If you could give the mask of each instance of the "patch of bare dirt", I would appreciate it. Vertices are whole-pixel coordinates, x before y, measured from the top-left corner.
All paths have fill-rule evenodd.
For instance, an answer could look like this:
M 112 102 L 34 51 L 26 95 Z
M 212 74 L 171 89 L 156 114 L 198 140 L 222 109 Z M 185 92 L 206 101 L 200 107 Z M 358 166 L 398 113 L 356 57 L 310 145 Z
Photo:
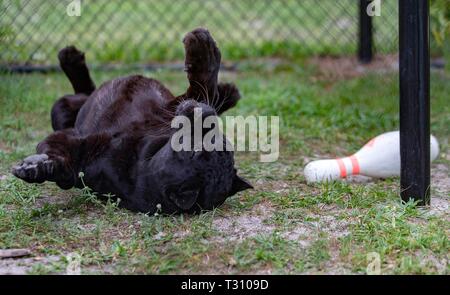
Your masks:
M 56 193 L 58 194 L 53 194 L 47 195 L 47 194 L 36 199 L 35 206 L 36 208 L 40 208 L 44 206 L 46 204 L 57 204 L 61 205 L 63 204 L 67 204 L 72 196 L 68 193 Z
M 214 218 L 213 227 L 218 231 L 222 233 L 225 238 L 219 238 L 222 240 L 235 241 L 239 241 L 262 234 L 271 234 L 276 228 L 275 226 L 266 222 L 264 222 L 272 216 L 274 209 L 267 203 L 262 203 L 253 207 L 251 211 L 238 215 L 232 215 Z
M 239 215 L 230 215 L 215 218 L 213 222 L 213 227 L 218 231 L 222 233 L 222 237 L 214 238 L 217 242 L 232 241 L 241 241 L 247 238 L 259 235 L 270 235 L 275 231 L 279 232 L 281 237 L 289 240 L 298 242 L 300 246 L 307 248 L 317 237 L 320 232 L 325 232 L 330 238 L 335 239 L 346 236 L 350 233 L 349 228 L 353 221 L 351 220 L 342 220 L 337 218 L 338 209 L 332 206 L 324 205 L 321 210 L 322 214 L 315 214 L 309 213 L 304 217 L 313 221 L 299 222 L 296 226 L 287 228 L 280 231 L 277 225 L 270 223 L 271 218 L 273 217 L 276 209 L 269 202 L 264 202 L 257 205 L 251 210 Z
M 415 254 L 415 255 L 418 259 L 416 260 L 420 261 L 420 265 L 423 266 L 428 266 L 435 269 L 437 273 L 442 274 L 446 274 L 447 269 L 449 264 L 449 258 L 448 260 L 449 255 L 448 254 L 446 258 L 439 259 L 435 257 L 431 251 L 428 253 L 422 253 L 418 250 Z
M 431 168 L 432 187 L 433 187 L 435 191 L 434 192 L 436 196 L 446 197 L 450 197 L 450 173 L 449 169 L 446 165 L 442 164 L 438 164 Z
M 429 213 L 434 215 L 441 216 L 445 218 L 450 219 L 450 212 L 449 208 L 450 202 L 450 174 L 449 167 L 443 164 L 436 164 L 431 170 L 431 188 L 432 186 L 431 195 L 430 208 Z
M 21 275 L 26 274 L 33 269 L 33 267 L 39 264 L 44 265 L 49 265 L 56 262 L 60 261 L 61 257 L 53 255 L 55 256 L 39 257 L 24 258 L 14 259 L 10 258 L 8 259 L 0 259 L 0 275 Z
M 300 246 L 305 247 L 309 246 L 311 243 L 311 238 L 317 230 L 310 226 L 303 224 L 302 224 L 290 230 L 286 231 L 281 234 L 282 237 L 289 240 L 296 241 L 298 242 Z
M 0 259 L 0 275 L 24 275 L 30 273 L 34 270 L 39 272 L 39 267 L 44 268 L 44 273 L 47 267 L 51 274 L 57 274 L 62 275 L 68 273 L 68 269 L 65 267 L 64 256 L 54 255 L 50 256 L 41 256 L 21 258 L 16 258 Z M 114 273 L 113 265 L 109 264 L 105 264 L 100 266 L 93 264 L 94 265 L 84 266 L 84 265 L 80 267 L 80 274 L 93 274 L 97 273 L 102 274 L 110 274 Z M 53 264 L 57 264 L 59 267 L 52 267 Z
M 318 68 L 318 74 L 315 78 L 318 80 L 338 80 L 358 77 L 370 73 L 380 73 L 380 74 L 398 71 L 398 55 L 394 54 L 389 55 L 379 55 L 375 56 L 372 62 L 368 64 L 362 64 L 356 56 L 340 57 L 314 57 L 309 60 L 309 64 L 310 64 Z
M 4 143 L 5 142 L 0 141 L 0 150 L 6 153 L 11 153 L 12 151 L 13 150 Z

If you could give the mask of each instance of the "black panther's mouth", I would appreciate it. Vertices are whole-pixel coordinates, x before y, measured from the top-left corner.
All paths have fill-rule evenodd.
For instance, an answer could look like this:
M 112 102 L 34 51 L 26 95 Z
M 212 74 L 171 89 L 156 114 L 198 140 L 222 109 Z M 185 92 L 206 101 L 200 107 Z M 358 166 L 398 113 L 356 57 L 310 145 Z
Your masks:
M 165 194 L 165 199 L 169 201 L 171 205 L 180 210 L 185 211 L 192 209 L 199 198 L 202 192 L 198 185 L 196 186 L 188 186 L 190 187 L 182 186 L 181 188 L 173 190 L 167 190 Z
M 197 200 L 199 195 L 199 190 L 189 190 L 181 192 L 176 193 L 172 193 L 170 194 L 168 199 L 179 208 L 183 210 L 188 210 L 192 208 Z

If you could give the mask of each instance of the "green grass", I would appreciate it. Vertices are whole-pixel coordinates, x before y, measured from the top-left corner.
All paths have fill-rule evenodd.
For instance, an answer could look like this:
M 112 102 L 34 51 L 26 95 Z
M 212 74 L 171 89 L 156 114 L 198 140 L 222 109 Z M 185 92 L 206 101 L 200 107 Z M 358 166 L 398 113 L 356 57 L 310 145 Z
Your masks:
M 302 58 L 314 55 L 353 55 L 357 50 L 358 22 L 358 5 L 354 0 L 324 1 L 317 2 L 313 0 L 253 1 L 178 0 L 175 4 L 170 0 L 130 0 L 114 2 L 108 0 L 82 1 L 80 17 L 71 17 L 66 14 L 66 7 L 72 1 L 46 0 L 34 0 L 30 2 L 8 0 L 0 2 L 0 61 L 0 65 L 33 64 L 57 65 L 57 53 L 63 46 L 74 45 L 86 52 L 91 61 L 97 65 L 107 63 L 148 63 L 158 61 L 175 61 L 184 59 L 181 40 L 188 31 L 200 26 L 207 27 L 213 34 L 225 56 L 230 60 L 240 60 L 245 58 L 266 57 Z M 374 32 L 374 48 L 379 53 L 394 53 L 398 51 L 398 11 L 397 2 L 392 0 L 381 4 L 381 15 L 373 18 Z M 433 56 L 442 56 L 446 49 L 432 37 L 431 42 L 431 52 Z M 435 32 L 441 28 L 436 18 L 431 18 L 431 30 Z
M 24 5 L 23 1 L 0 1 L 0 11 L 4 12 L 0 21 L 0 64 L 21 64 L 28 62 L 35 64 L 57 64 L 56 55 L 61 47 L 72 44 L 87 52 L 89 58 L 98 64 L 109 63 L 145 63 L 157 61 L 170 61 L 183 59 L 182 37 L 187 32 L 199 26 L 207 27 L 213 34 L 225 55 L 232 61 L 250 57 L 277 56 L 292 58 L 301 58 L 312 55 L 352 55 L 357 51 L 358 19 L 358 7 L 354 0 L 322 1 L 304 0 L 300 2 L 295 0 L 273 1 L 249 1 L 180 0 L 175 3 L 169 0 L 132 0 L 113 2 L 106 0 L 82 1 L 81 16 L 72 18 L 66 14 L 67 5 L 71 1 L 47 0 L 35 0 Z M 396 1 L 387 1 L 381 5 L 381 16 L 374 17 L 374 46 L 378 53 L 395 53 L 398 49 L 398 10 Z M 444 49 L 432 38 L 431 50 L 433 55 L 442 55 Z M 431 29 L 436 31 L 439 27 L 432 17 Z
M 238 73 L 223 73 L 221 80 L 236 81 L 244 98 L 229 114 L 279 115 L 281 150 L 279 161 L 272 163 L 259 163 L 254 153 L 237 153 L 236 161 L 241 173 L 253 183 L 256 189 L 230 198 L 220 209 L 195 216 L 148 216 L 119 209 L 115 203 L 98 201 L 89 190 L 62 191 L 53 184 L 31 185 L 14 178 L 9 172 L 10 166 L 35 150 L 35 145 L 50 132 L 49 109 L 56 98 L 71 91 L 68 81 L 60 74 L 0 75 L 0 222 L 0 248 L 30 248 L 35 256 L 61 256 L 56 262 L 32 264 L 31 273 L 63 273 L 67 265 L 66 255 L 75 251 L 82 256 L 82 272 L 88 273 L 366 273 L 367 253 L 376 252 L 381 256 L 381 273 L 407 274 L 416 273 L 449 273 L 448 208 L 443 216 L 433 214 L 410 203 L 402 204 L 398 198 L 398 178 L 361 184 L 341 182 L 326 184 L 306 185 L 301 170 L 307 158 L 344 155 L 353 152 L 374 135 L 398 128 L 398 73 L 379 75 L 372 74 L 348 80 L 328 81 L 316 79 L 317 71 L 310 66 L 286 62 L 274 68 L 248 66 Z M 432 132 L 441 142 L 441 156 L 434 165 L 449 167 L 450 107 L 448 103 L 450 86 L 448 74 L 433 71 L 431 80 Z M 161 80 L 176 93 L 181 93 L 188 85 L 182 72 L 159 71 L 141 73 Z M 92 73 L 97 83 L 127 73 L 122 71 Z M 449 192 L 439 199 L 448 204 Z M 223 226 L 234 221 L 235 225 Z
M 6 13 L 0 21 L 0 43 L 1 61 L 7 63 L 21 63 L 30 60 L 35 64 L 56 64 L 56 52 L 64 45 L 73 44 L 86 51 L 91 59 L 98 63 L 115 62 L 122 63 L 160 61 L 183 59 L 183 48 L 181 42 L 184 34 L 200 25 L 206 27 L 212 32 L 224 54 L 230 59 L 266 56 L 301 57 L 313 54 L 353 54 L 357 47 L 356 39 L 357 33 L 358 7 L 354 0 L 326 1 L 305 1 L 299 2 L 294 0 L 276 1 L 225 1 L 203 0 L 196 1 L 186 0 L 174 2 L 169 0 L 132 0 L 113 2 L 107 0 L 83 1 L 80 17 L 69 17 L 66 13 L 66 7 L 69 1 L 50 1 L 36 0 L 24 6 L 21 1 L 7 1 L 0 4 Z M 381 52 L 393 52 L 396 48 L 397 31 L 396 3 L 384 3 L 383 14 L 375 19 L 377 49 Z

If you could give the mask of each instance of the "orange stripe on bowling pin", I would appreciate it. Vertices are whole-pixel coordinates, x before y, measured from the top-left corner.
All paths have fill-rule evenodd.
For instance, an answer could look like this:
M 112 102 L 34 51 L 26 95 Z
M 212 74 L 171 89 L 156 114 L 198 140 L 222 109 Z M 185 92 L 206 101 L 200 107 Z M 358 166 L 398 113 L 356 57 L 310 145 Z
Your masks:
M 356 156 L 355 155 L 352 155 L 351 157 L 350 155 L 350 159 L 352 164 L 352 174 L 354 174 L 355 175 L 360 173 L 360 168 L 358 160 Z
M 342 158 L 337 158 L 336 160 L 340 170 L 340 174 L 341 178 L 345 178 L 347 175 L 347 173 L 345 165 Z
M 347 158 L 351 160 L 350 161 L 352 166 L 352 174 L 355 175 L 360 173 L 360 167 L 359 162 L 356 156 L 354 155 L 351 156 Z M 348 159 L 346 158 L 338 158 L 336 159 L 335 159 L 339 167 L 340 173 L 340 177 L 342 178 L 346 178 L 347 176 L 347 170 L 344 161 L 344 159 Z

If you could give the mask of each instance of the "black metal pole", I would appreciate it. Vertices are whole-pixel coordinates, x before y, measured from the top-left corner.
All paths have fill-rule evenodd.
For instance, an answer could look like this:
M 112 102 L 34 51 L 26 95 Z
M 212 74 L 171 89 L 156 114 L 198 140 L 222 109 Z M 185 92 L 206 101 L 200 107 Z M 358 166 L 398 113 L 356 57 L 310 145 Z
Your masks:
M 372 51 L 372 17 L 368 15 L 367 10 L 368 5 L 372 1 L 368 0 L 360 0 L 359 7 L 359 36 L 358 51 L 358 55 L 360 62 L 365 63 L 371 63 L 373 54 Z
M 429 191 L 430 187 L 430 89 L 429 30 L 429 0 L 399 0 L 399 17 L 400 93 L 400 143 L 401 165 L 401 196 L 404 201 L 411 199 L 418 200 L 418 205 L 428 205 L 430 201 Z

